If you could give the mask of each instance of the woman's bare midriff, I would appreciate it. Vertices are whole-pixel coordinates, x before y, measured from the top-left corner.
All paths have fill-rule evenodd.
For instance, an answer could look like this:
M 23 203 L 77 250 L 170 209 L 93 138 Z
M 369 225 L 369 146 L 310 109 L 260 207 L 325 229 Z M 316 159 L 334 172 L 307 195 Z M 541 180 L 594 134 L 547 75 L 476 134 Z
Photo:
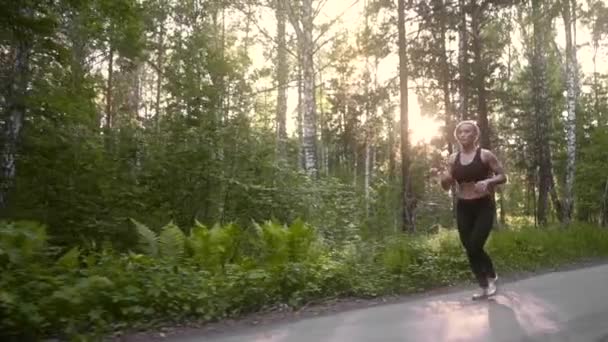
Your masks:
M 482 192 L 478 192 L 475 188 L 475 182 L 468 182 L 466 183 L 459 183 L 461 184 L 456 183 L 456 194 L 457 198 L 468 200 L 469 199 L 475 199 L 484 197 L 490 195 L 489 191 Z

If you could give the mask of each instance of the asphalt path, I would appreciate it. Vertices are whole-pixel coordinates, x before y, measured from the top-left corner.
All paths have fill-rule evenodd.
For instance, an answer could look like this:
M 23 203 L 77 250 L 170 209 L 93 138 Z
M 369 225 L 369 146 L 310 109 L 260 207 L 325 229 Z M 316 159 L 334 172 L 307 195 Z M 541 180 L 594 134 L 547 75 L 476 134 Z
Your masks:
M 410 301 L 342 312 L 334 315 L 305 319 L 284 324 L 262 326 L 215 335 L 191 335 L 187 337 L 169 339 L 173 342 L 322 342 L 373 342 L 377 341 L 394 342 L 457 342 L 530 341 L 565 342 L 608 342 L 608 264 L 574 270 L 550 273 L 508 283 L 499 283 L 499 293 L 491 299 L 476 301 L 471 300 L 472 290 L 461 291 L 414 299 Z

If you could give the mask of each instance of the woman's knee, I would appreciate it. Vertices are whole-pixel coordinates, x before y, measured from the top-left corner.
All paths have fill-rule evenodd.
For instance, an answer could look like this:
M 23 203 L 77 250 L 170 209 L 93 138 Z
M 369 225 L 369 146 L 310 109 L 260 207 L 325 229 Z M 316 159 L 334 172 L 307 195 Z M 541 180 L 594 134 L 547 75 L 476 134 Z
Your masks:
M 484 252 L 482 248 L 471 248 L 466 251 L 469 258 L 474 259 L 478 259 L 482 257 L 483 257 Z

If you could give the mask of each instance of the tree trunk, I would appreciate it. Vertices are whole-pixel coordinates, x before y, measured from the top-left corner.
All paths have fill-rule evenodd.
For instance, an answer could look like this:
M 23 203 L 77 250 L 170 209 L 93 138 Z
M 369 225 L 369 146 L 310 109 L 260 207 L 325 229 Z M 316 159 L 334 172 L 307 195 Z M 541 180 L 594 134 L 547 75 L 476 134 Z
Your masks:
M 447 29 L 447 15 L 445 9 L 445 1 L 443 0 L 439 8 L 441 12 L 440 15 L 440 44 L 441 53 L 440 60 L 442 72 L 441 73 L 441 84 L 443 95 L 446 135 L 447 148 L 449 154 L 453 154 L 453 148 L 451 134 L 453 130 L 453 114 L 452 110 L 450 86 L 451 79 L 450 68 L 448 60 L 446 35 Z
M 415 203 L 411 189 L 410 160 L 409 128 L 408 115 L 408 68 L 407 47 L 405 21 L 405 0 L 398 0 L 398 39 L 399 61 L 400 97 L 401 142 L 402 170 L 402 191 L 403 195 L 402 222 L 402 230 L 411 232 L 415 230 L 414 221 L 414 213 Z
M 16 162 L 20 135 L 24 120 L 26 109 L 25 99 L 27 92 L 27 87 L 29 80 L 31 44 L 27 39 L 21 39 L 15 42 L 14 50 L 12 54 L 12 63 L 11 78 L 8 83 L 8 91 L 5 99 L 6 109 L 2 131 L 2 151 L 1 160 L 0 199 L 0 210 L 5 209 L 8 205 L 8 195 L 13 185 L 16 174 Z
M 319 114 L 318 120 L 315 120 L 319 123 L 320 131 L 321 129 L 319 141 L 320 145 L 316 147 L 320 154 L 320 170 L 319 172 L 327 177 L 329 174 L 329 143 L 330 145 L 329 129 L 327 125 L 327 121 L 324 104 L 325 97 L 325 93 L 323 77 L 323 71 L 318 71 L 319 79 L 319 95 L 320 99 L 318 100 Z M 321 64 L 320 59 L 317 64 Z M 328 115 L 331 116 L 331 113 Z
M 71 46 L 70 50 L 71 54 L 71 66 L 72 86 L 74 90 L 79 89 L 82 85 L 84 81 L 86 64 L 86 48 L 87 42 L 82 31 L 83 26 L 85 25 L 82 10 L 78 10 L 71 18 L 68 35 L 70 40 Z
M 366 218 L 369 214 L 369 200 L 370 193 L 369 189 L 370 183 L 370 151 L 371 131 L 370 112 L 371 114 L 370 105 L 370 89 L 371 77 L 369 61 L 369 51 L 362 51 L 365 55 L 365 71 L 363 80 L 365 84 L 365 119 L 364 130 L 365 138 L 364 142 L 365 146 L 364 179 L 364 192 L 365 196 Z M 364 5 L 365 13 L 365 25 L 364 29 L 367 35 L 369 31 L 369 23 L 368 6 L 366 2 Z M 368 42 L 364 42 L 364 47 L 369 46 Z M 369 36 L 365 38 L 369 39 Z
M 441 53 L 440 60 L 442 72 L 440 81 L 443 93 L 445 129 L 448 156 L 454 152 L 452 141 L 452 133 L 454 129 L 454 112 L 452 109 L 450 83 L 452 79 L 448 60 L 447 47 L 448 42 L 446 37 L 447 27 L 447 15 L 445 7 L 445 1 L 443 0 L 442 1 L 438 9 L 441 11 L 440 16 L 440 44 Z M 455 187 L 452 186 L 451 192 L 452 202 L 452 211 L 453 217 L 456 217 L 456 200 L 457 202 Z
M 156 91 L 155 108 L 155 124 L 157 132 L 159 132 L 160 126 L 160 110 L 161 96 L 163 76 L 162 74 L 164 59 L 164 22 L 162 22 L 159 28 L 158 38 L 157 55 L 157 59 L 156 63 L 157 69 Z
M 364 186 L 366 214 L 366 218 L 369 214 L 369 206 L 370 198 L 369 200 L 370 193 L 369 189 L 370 185 L 370 180 L 371 158 L 371 153 L 369 141 L 366 138 L 365 145 L 365 163 Z
M 546 46 L 547 33 L 546 32 L 549 26 L 549 21 L 546 17 L 546 11 L 545 0 L 532 0 L 533 32 L 533 38 L 534 42 L 533 51 L 532 76 L 532 85 L 534 100 L 535 124 L 536 148 L 536 155 L 538 163 L 538 196 L 537 217 L 539 225 L 545 225 L 547 222 L 547 211 L 548 197 L 552 182 L 551 165 L 551 154 L 548 137 L 549 129 L 549 117 L 548 106 L 549 102 L 546 69 L 547 71 L 544 47 Z
M 532 211 L 534 219 L 534 226 L 537 227 L 538 225 L 538 219 L 537 200 L 537 195 L 536 186 L 533 182 L 531 185 L 532 203 Z
M 392 184 L 396 177 L 396 168 L 395 153 L 394 149 L 395 145 L 395 135 L 394 122 L 393 117 L 389 115 L 387 120 L 388 138 L 388 143 L 387 152 L 389 159 L 389 164 L 388 177 Z
M 553 180 L 551 183 L 550 192 L 551 201 L 555 211 L 557 217 L 560 222 L 563 222 L 562 218 L 564 217 L 563 210 L 564 212 L 563 206 L 555 189 L 555 185 Z
M 485 84 L 486 80 L 485 73 L 485 67 L 483 58 L 481 30 L 482 11 L 482 7 L 475 3 L 472 12 L 472 18 L 471 22 L 472 30 L 472 47 L 474 56 L 475 70 L 475 82 L 477 90 L 478 112 L 477 122 L 481 131 L 480 143 L 482 148 L 491 149 L 490 136 L 487 104 L 487 100 Z
M 602 202 L 603 203 L 602 207 L 601 222 L 601 226 L 604 227 L 608 227 L 608 177 L 606 180 L 603 197 Z
M 298 146 L 298 165 L 301 170 L 305 168 L 304 148 L 303 147 L 304 143 L 303 132 L 304 109 L 303 96 L 303 84 L 302 67 L 300 64 L 298 67 L 298 97 L 297 116 L 297 120 Z
M 499 209 L 500 223 L 504 228 L 504 226 L 506 223 L 506 212 L 504 198 L 504 190 L 501 190 L 499 193 L 500 197 L 499 202 Z
M 112 103 L 113 99 L 112 95 L 113 87 L 113 82 L 114 74 L 113 70 L 114 62 L 114 49 L 110 42 L 108 62 L 108 76 L 106 92 L 106 120 L 105 127 L 108 133 L 111 128 L 113 121 L 113 108 Z
M 358 166 L 359 168 L 358 162 L 358 158 L 359 158 L 356 144 L 353 144 L 353 161 L 354 159 L 353 166 L 353 188 L 355 188 L 356 190 L 358 183 Z
M 566 38 L 566 62 L 567 106 L 567 120 L 566 124 L 567 136 L 567 152 L 566 175 L 566 182 L 564 192 L 563 222 L 567 224 L 571 222 L 574 198 L 573 190 L 576 167 L 575 163 L 576 155 L 576 106 L 578 94 L 577 93 L 577 56 L 575 43 L 574 28 L 572 17 L 575 17 L 576 0 L 563 0 L 562 14 L 564 22 Z
M 300 64 L 302 72 L 302 109 L 303 121 L 302 125 L 303 137 L 302 146 L 304 158 L 304 169 L 309 176 L 316 178 L 318 174 L 317 149 L 316 136 L 316 112 L 315 89 L 314 61 L 313 57 L 314 53 L 313 28 L 313 11 L 312 0 L 303 0 L 299 15 L 296 15 L 289 1 L 285 2 L 289 12 L 289 16 L 297 36 L 298 49 Z
M 466 0 L 459 0 L 460 16 L 459 39 L 459 53 L 458 57 L 459 63 L 459 101 L 460 119 L 464 120 L 469 118 L 468 111 L 468 41 Z
M 600 91 L 598 79 L 599 75 L 597 71 L 597 54 L 599 47 L 599 42 L 596 38 L 593 41 L 593 55 L 592 59 L 593 65 L 593 79 L 594 99 L 594 103 L 595 115 L 598 115 L 600 113 L 600 109 L 599 92 Z
M 286 16 L 284 2 L 288 0 L 276 0 L 277 37 L 277 44 L 276 77 L 278 89 L 277 95 L 276 116 L 276 142 L 277 146 L 276 151 L 278 160 L 284 161 L 286 157 L 286 147 L 287 139 L 286 126 L 287 104 L 287 95 L 288 75 L 289 73 L 287 59 L 286 34 Z

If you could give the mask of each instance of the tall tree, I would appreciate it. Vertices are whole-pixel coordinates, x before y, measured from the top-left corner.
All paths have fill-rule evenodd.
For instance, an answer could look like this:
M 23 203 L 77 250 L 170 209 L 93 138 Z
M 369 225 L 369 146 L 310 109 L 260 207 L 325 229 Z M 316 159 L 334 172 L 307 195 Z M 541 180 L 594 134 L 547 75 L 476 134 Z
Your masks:
M 415 200 L 412 195 L 412 188 L 410 170 L 410 154 L 409 131 L 408 108 L 408 64 L 405 14 L 406 16 L 406 7 L 405 0 L 398 0 L 398 35 L 400 98 L 401 141 L 402 185 L 402 229 L 405 231 L 413 231 L 415 228 L 414 218 Z
M 468 31 L 467 18 L 468 8 L 466 0 L 458 0 L 459 6 L 459 16 L 460 20 L 459 29 L 459 51 L 458 55 L 459 73 L 459 110 L 460 120 L 469 119 L 468 101 L 468 88 L 469 82 L 468 78 L 469 72 L 468 47 Z
M 532 68 L 532 90 L 534 101 L 536 148 L 536 154 L 538 169 L 538 194 L 537 217 L 538 223 L 542 225 L 546 224 L 547 220 L 548 196 L 553 184 L 551 153 L 549 141 L 549 95 L 547 75 L 547 63 L 545 53 L 545 48 L 547 45 L 551 19 L 548 11 L 546 0 L 532 0 L 533 39 Z
M 479 4 L 476 0 L 472 0 L 471 3 L 471 42 L 474 62 L 475 76 L 474 82 L 477 94 L 477 121 L 481 131 L 480 144 L 482 148 L 490 149 L 490 127 L 488 117 L 487 91 L 486 88 L 486 64 L 484 58 L 484 47 L 482 33 L 482 26 L 485 15 L 485 8 L 489 5 L 489 1 L 483 1 Z
M 452 140 L 450 136 L 454 126 L 454 116 L 451 97 L 452 90 L 451 89 L 452 75 L 447 46 L 449 43 L 448 28 L 448 14 L 445 0 L 438 0 L 436 5 L 439 15 L 440 48 L 440 54 L 439 58 L 441 67 L 441 78 L 440 82 L 443 94 L 444 111 L 445 119 L 447 150 L 450 155 L 453 151 Z
M 567 137 L 567 152 L 566 175 L 566 182 L 564 192 L 563 219 L 564 223 L 569 223 L 572 217 L 574 197 L 573 191 L 576 163 L 576 110 L 578 94 L 578 68 L 576 38 L 576 0 L 562 0 L 562 15 L 564 23 L 566 42 L 566 63 L 567 113 L 566 125 Z
M 8 72 L 9 76 L 5 84 L 5 104 L 2 117 L 2 128 L 1 135 L 2 149 L 0 158 L 0 211 L 7 206 L 9 192 L 13 185 L 16 174 L 16 161 L 20 135 L 26 114 L 26 100 L 28 84 L 30 80 L 30 61 L 33 45 L 33 33 L 31 27 L 22 27 L 20 23 L 28 23 L 36 21 L 33 16 L 34 11 L 26 1 L 14 8 L 10 8 L 12 16 L 7 16 L 10 21 L 3 23 L 3 26 L 9 24 L 7 28 L 11 35 L 9 59 L 10 66 Z
M 277 155 L 279 160 L 285 160 L 286 156 L 286 148 L 287 138 L 286 127 L 287 105 L 287 93 L 289 72 L 288 68 L 287 55 L 286 30 L 286 15 L 285 2 L 290 0 L 276 0 L 276 6 L 275 11 L 277 23 L 277 44 L 276 67 L 277 98 L 276 113 L 276 133 Z
M 317 135 L 315 89 L 315 80 L 314 55 L 315 45 L 313 39 L 313 11 L 312 0 L 303 0 L 296 6 L 289 1 L 286 1 L 289 18 L 295 31 L 297 39 L 299 61 L 302 72 L 302 134 L 303 132 L 302 145 L 305 170 L 310 177 L 317 177 L 318 173 L 317 150 Z

